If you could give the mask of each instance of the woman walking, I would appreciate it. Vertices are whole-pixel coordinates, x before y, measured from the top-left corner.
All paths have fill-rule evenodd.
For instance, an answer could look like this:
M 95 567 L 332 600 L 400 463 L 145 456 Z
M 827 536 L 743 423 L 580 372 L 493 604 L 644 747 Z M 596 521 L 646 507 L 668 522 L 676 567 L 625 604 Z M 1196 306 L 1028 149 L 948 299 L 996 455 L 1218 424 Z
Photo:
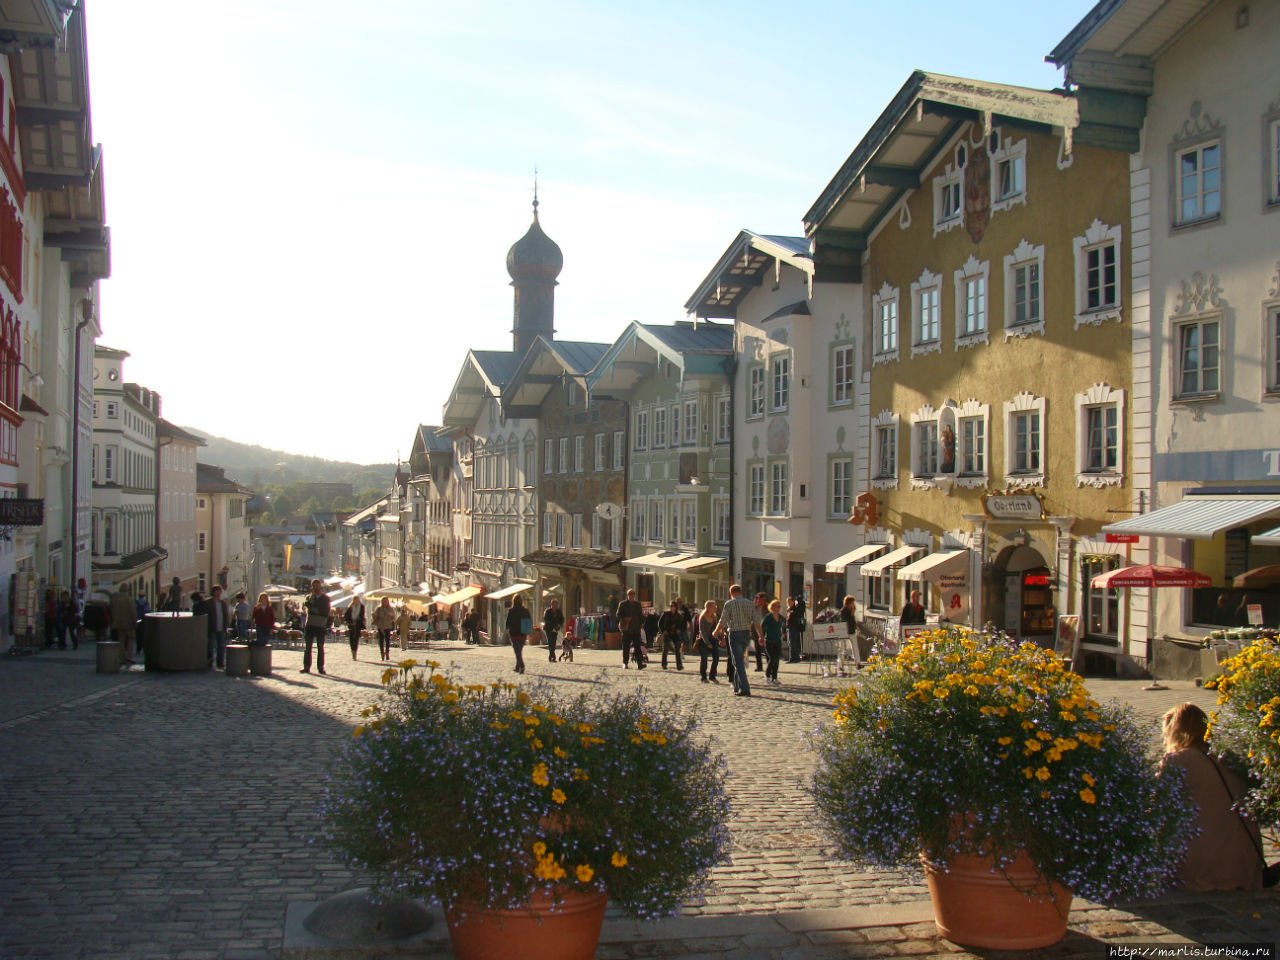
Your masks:
M 78 649 L 78 618 L 75 604 L 69 590 L 63 590 L 59 599 L 58 609 L 60 629 L 59 649 L 65 649 L 69 638 L 73 649 Z
M 366 614 L 361 595 L 356 594 L 344 613 L 343 618 L 347 628 L 349 644 L 353 661 L 358 659 L 358 648 L 362 633 L 366 626 Z
M 697 634 L 697 648 L 700 655 L 700 676 L 703 683 L 718 683 L 716 674 L 719 661 L 719 641 L 714 635 L 719 618 L 717 603 L 713 600 L 707 600 L 696 622 Z M 711 661 L 710 670 L 708 673 L 708 657 Z
M 860 669 L 862 665 L 859 645 L 857 637 L 856 606 L 855 598 L 847 595 L 843 600 L 843 604 L 839 614 L 841 620 L 845 625 L 848 632 L 849 646 L 852 652 L 855 667 Z M 843 666 L 842 661 L 838 668 L 843 673 Z
M 412 613 L 407 604 L 402 606 L 396 621 L 396 625 L 399 641 L 399 648 L 403 651 L 407 651 L 409 647 L 410 633 L 413 620 Z M 387 658 L 389 660 L 389 650 Z
M 267 594 L 260 593 L 257 602 L 251 613 L 255 631 L 255 644 L 260 645 L 266 644 L 272 639 L 275 623 L 275 615 Z
M 379 658 L 383 661 L 389 660 L 390 654 L 391 633 L 396 623 L 396 615 L 394 610 L 390 605 L 389 598 L 383 597 L 380 604 L 375 610 L 372 616 L 372 622 L 378 636 L 379 652 Z
M 781 600 L 775 599 L 768 604 L 768 611 L 762 620 L 761 627 L 767 659 L 766 682 L 773 685 L 779 685 L 778 675 L 785 621 L 781 613 Z
M 532 628 L 532 621 L 529 612 L 523 605 L 521 598 L 518 594 L 514 596 L 506 618 L 506 626 L 516 659 L 515 672 L 523 674 L 525 670 L 525 665 L 523 659 L 523 647 Z

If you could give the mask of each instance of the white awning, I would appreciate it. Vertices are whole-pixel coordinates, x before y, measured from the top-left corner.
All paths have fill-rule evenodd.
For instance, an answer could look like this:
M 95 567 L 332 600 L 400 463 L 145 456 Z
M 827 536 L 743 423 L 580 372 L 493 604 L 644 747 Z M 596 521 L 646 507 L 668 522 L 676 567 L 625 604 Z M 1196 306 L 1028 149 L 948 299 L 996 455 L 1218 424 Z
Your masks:
M 1260 518 L 1280 514 L 1280 495 L 1256 494 L 1252 495 L 1215 495 L 1189 496 L 1174 504 L 1125 520 L 1103 526 L 1101 532 L 1150 536 L 1166 536 L 1190 539 L 1211 539 L 1221 531 L 1244 525 Z
M 683 559 L 674 561 L 663 566 L 664 570 L 692 573 L 704 571 L 708 567 L 719 564 L 727 563 L 727 559 L 723 557 L 700 555 L 694 555 Z
M 662 568 L 679 561 L 692 559 L 694 555 L 686 553 L 674 552 L 658 552 L 638 557 L 621 560 L 622 566 L 644 568 Z
M 477 585 L 469 585 L 451 593 L 445 595 L 435 602 L 439 604 L 450 605 L 469 600 L 484 592 L 483 588 Z
M 926 547 L 913 545 L 906 545 L 868 562 L 863 564 L 860 571 L 863 576 L 879 576 L 883 571 L 925 551 Z
M 1259 534 L 1252 537 L 1252 543 L 1259 545 L 1264 545 L 1280 546 L 1280 526 L 1273 529 Z
M 928 555 L 897 570 L 897 579 L 907 581 L 934 580 L 942 576 L 963 570 L 969 560 L 969 551 L 964 549 L 937 552 Z
M 502 599 L 506 597 L 532 589 L 533 583 L 517 583 L 510 586 L 488 593 L 485 598 L 492 600 Z
M 825 570 L 829 573 L 842 573 L 848 564 L 862 562 L 887 549 L 889 545 L 884 543 L 870 543 L 859 547 L 826 563 Z

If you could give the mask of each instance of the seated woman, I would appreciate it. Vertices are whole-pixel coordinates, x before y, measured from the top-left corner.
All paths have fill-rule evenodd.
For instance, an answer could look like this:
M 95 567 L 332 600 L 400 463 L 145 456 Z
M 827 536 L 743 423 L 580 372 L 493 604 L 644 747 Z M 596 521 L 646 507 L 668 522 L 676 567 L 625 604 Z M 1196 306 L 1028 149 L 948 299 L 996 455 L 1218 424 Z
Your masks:
M 1209 720 L 1203 710 L 1191 703 L 1183 703 L 1169 710 L 1163 717 L 1163 735 L 1166 754 L 1162 766 L 1177 766 L 1185 771 L 1191 801 L 1199 810 L 1196 825 L 1200 834 L 1191 840 L 1185 860 L 1180 869 L 1180 887 L 1188 891 L 1257 890 L 1262 887 L 1263 858 L 1258 827 L 1238 814 L 1232 807 L 1246 789 L 1244 781 L 1209 755 L 1206 740 Z

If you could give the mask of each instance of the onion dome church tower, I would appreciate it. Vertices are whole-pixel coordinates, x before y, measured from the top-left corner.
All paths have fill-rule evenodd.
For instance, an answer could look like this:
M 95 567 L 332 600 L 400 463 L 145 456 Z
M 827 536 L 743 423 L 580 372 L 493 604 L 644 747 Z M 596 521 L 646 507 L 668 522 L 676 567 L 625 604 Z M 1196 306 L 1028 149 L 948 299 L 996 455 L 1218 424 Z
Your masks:
M 506 266 L 514 292 L 513 350 L 522 357 L 538 335 L 554 340 L 554 289 L 557 284 L 557 277 L 563 266 L 563 256 L 559 246 L 543 232 L 538 219 L 538 201 L 535 183 L 533 206 L 533 221 L 526 234 L 511 247 L 507 255 Z

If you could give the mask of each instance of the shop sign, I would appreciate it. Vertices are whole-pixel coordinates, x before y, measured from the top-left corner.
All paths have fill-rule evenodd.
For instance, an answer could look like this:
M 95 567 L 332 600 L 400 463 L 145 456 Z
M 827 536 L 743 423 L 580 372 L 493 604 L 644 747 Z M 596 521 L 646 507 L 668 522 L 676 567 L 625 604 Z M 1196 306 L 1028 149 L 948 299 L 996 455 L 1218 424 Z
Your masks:
M 1117 533 L 1105 533 L 1105 542 L 1110 543 L 1137 543 L 1139 540 L 1139 535 L 1135 534 Z
M 940 601 L 940 615 L 946 621 L 956 624 L 967 624 L 970 617 L 970 599 L 969 576 L 967 570 L 942 575 L 935 582 Z
M 1042 496 L 1034 493 L 1019 493 L 1006 492 L 985 494 L 983 498 L 984 509 L 991 519 L 1010 521 L 1043 520 L 1045 516 Z
M 42 526 L 44 522 L 44 498 L 1 498 L 0 503 L 0 526 Z

